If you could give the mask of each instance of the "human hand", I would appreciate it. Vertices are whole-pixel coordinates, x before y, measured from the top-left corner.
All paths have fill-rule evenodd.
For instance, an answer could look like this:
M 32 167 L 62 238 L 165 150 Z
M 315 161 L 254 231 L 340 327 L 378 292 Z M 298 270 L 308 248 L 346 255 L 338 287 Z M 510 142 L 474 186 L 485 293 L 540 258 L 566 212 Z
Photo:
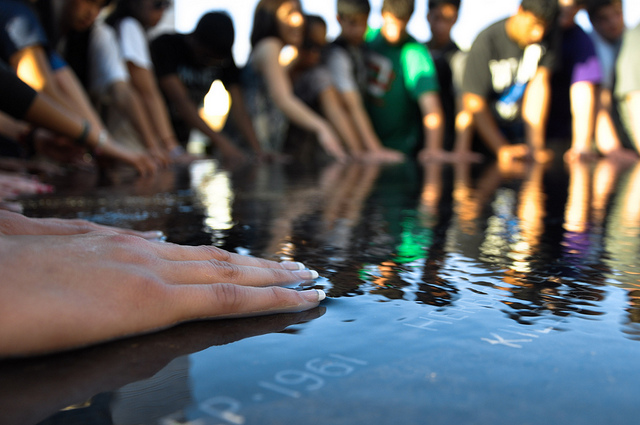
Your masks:
M 224 141 L 218 144 L 218 149 L 226 166 L 233 168 L 237 167 L 247 162 L 247 155 L 243 151 L 232 144 L 232 142 L 225 138 Z
M 37 179 L 26 177 L 18 174 L 6 173 L 0 173 L 0 200 L 8 199 L 12 199 L 20 195 L 41 194 L 54 192 L 53 186 L 39 182 Z
M 343 163 L 347 162 L 349 158 L 341 145 L 339 138 L 335 134 L 331 128 L 327 126 L 322 126 L 316 134 L 320 144 L 327 153 L 339 162 Z
M 103 144 L 97 147 L 95 151 L 97 155 L 103 155 L 126 163 L 134 167 L 140 176 L 144 177 L 154 175 L 157 171 L 157 166 L 150 155 L 146 153 L 137 153 L 117 143 L 108 140 Z
M 111 231 L 119 234 L 136 236 L 150 240 L 163 238 L 164 234 L 159 231 L 138 231 L 101 225 L 84 220 L 76 219 L 34 218 L 29 218 L 19 214 L 6 211 L 0 211 L 0 235 L 75 235 L 98 231 L 106 232 Z
M 423 163 L 436 162 L 449 162 L 453 161 L 453 156 L 451 152 L 446 151 L 443 149 L 439 149 L 423 148 L 418 154 L 418 160 Z
M 363 161 L 373 163 L 387 163 L 391 164 L 404 162 L 406 156 L 401 152 L 394 149 L 390 149 L 385 147 L 381 147 L 379 148 L 367 151 L 363 156 Z
M 150 156 L 154 161 L 158 167 L 163 168 L 167 167 L 171 163 L 171 159 L 169 153 L 162 148 L 158 147 L 153 147 L 148 150 Z
M 624 148 L 617 148 L 605 153 L 606 158 L 617 164 L 622 165 L 629 165 L 638 161 L 639 158 L 637 153 L 632 150 Z
M 564 161 L 568 163 L 580 162 L 581 161 L 587 161 L 585 162 L 596 160 L 598 156 L 595 152 L 589 149 L 585 150 L 576 149 L 570 148 L 572 149 L 567 150 L 563 156 Z
M 87 164 L 84 157 L 86 153 L 86 148 L 79 146 L 71 139 L 66 137 L 56 135 L 44 129 L 39 129 L 34 132 L 33 137 L 36 152 L 41 155 L 63 164 L 70 164 L 82 168 L 86 168 Z
M 539 164 L 545 164 L 549 163 L 553 160 L 554 154 L 552 150 L 550 149 L 534 149 L 532 152 L 531 156 L 534 162 L 538 163 Z
M 531 152 L 528 146 L 524 144 L 515 144 L 511 145 L 504 145 L 499 148 L 497 152 L 497 156 L 498 162 L 503 164 L 511 162 L 515 160 L 524 160 L 530 157 Z
M 470 150 L 454 149 L 451 154 L 452 162 L 459 163 L 482 163 L 484 160 L 484 156 L 477 152 Z
M 302 270 L 299 263 L 278 263 L 234 254 L 212 247 L 191 247 L 148 241 L 138 237 L 108 232 L 92 232 L 83 235 L 63 236 L 0 236 L 0 267 L 3 271 L 3 283 L 0 287 L 0 354 L 5 356 L 28 355 L 63 350 L 170 327 L 181 322 L 203 319 L 252 316 L 288 312 L 304 311 L 317 306 L 324 297 L 324 292 L 315 290 L 298 291 L 279 287 L 315 279 L 318 275 L 316 271 Z

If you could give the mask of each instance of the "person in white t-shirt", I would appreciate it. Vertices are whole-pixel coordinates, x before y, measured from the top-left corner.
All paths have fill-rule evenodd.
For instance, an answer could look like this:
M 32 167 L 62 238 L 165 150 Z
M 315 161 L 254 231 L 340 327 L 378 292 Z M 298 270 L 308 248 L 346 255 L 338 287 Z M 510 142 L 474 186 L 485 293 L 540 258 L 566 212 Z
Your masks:
M 153 69 L 153 65 L 149 49 L 148 30 L 156 26 L 161 20 L 166 9 L 170 6 L 171 2 L 167 0 L 133 0 L 118 2 L 115 8 L 105 21 L 116 30 L 119 49 L 130 77 L 131 84 L 141 99 L 144 109 L 163 148 L 174 161 L 187 161 L 192 159 L 185 151 L 178 141 L 171 124 L 167 107 L 160 91 Z
M 147 156 L 153 160 L 156 166 L 163 166 L 168 164 L 168 156 L 161 148 L 149 118 L 143 108 L 142 102 L 130 84 L 128 72 L 119 54 L 119 49 L 114 30 L 98 19 L 98 14 L 109 2 L 103 1 L 93 3 L 86 0 L 55 0 L 51 2 L 52 12 L 48 23 L 54 36 L 54 42 L 56 49 L 69 64 L 92 99 L 95 106 L 100 110 L 109 131 L 118 141 L 131 149 Z
M 586 0 L 586 9 L 594 31 L 590 32 L 603 73 L 603 82 L 598 94 L 598 109 L 596 119 L 596 138 L 599 142 L 599 148 L 610 158 L 624 162 L 630 162 L 635 161 L 637 157 L 630 142 L 627 138 L 618 115 L 618 106 L 613 94 L 615 87 L 615 77 L 616 61 L 619 53 L 623 35 L 626 29 L 624 19 L 622 0 Z

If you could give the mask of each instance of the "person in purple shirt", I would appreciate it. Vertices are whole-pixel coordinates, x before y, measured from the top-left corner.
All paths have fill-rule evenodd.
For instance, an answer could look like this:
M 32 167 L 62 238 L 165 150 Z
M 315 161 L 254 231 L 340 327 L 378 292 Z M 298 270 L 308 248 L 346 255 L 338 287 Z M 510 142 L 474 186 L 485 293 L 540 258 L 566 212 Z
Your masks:
M 558 23 L 561 31 L 562 41 L 560 60 L 552 75 L 551 84 L 551 106 L 547 128 L 547 135 L 549 139 L 560 141 L 570 141 L 571 145 L 568 151 L 564 145 L 562 150 L 566 150 L 565 159 L 570 161 L 582 157 L 588 157 L 591 153 L 591 147 L 594 136 L 597 86 L 602 82 L 603 75 L 593 43 L 590 38 L 574 21 L 575 15 L 583 6 L 584 0 L 559 0 L 560 12 Z
M 546 136 L 552 141 L 571 140 L 571 145 L 564 155 L 566 161 L 572 161 L 592 159 L 599 153 L 618 162 L 625 163 L 635 160 L 636 156 L 631 150 L 625 149 L 620 140 L 609 137 L 597 130 L 596 117 L 605 115 L 611 120 L 610 113 L 598 99 L 598 94 L 602 86 L 606 85 L 604 72 L 592 39 L 574 21 L 576 13 L 586 6 L 587 0 L 558 0 L 560 9 L 558 24 L 562 38 L 560 62 L 552 75 L 551 87 L 552 97 Z M 567 146 L 557 146 L 564 151 Z M 594 150 L 594 139 L 597 150 Z

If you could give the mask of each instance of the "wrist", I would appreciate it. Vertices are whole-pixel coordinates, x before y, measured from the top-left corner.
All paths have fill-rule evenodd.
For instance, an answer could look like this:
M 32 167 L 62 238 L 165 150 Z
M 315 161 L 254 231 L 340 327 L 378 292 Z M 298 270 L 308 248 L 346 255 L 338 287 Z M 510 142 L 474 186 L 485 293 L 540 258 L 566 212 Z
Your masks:
M 106 129 L 101 129 L 95 133 L 91 139 L 89 148 L 92 150 L 95 155 L 100 155 L 104 153 L 105 149 L 112 145 L 110 142 L 110 136 Z

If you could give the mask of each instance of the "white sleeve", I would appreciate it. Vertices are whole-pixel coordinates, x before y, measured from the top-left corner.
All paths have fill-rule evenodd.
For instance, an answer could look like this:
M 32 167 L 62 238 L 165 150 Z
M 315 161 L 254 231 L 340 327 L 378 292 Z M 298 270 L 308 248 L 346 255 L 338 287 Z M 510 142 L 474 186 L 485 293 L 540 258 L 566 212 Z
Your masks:
M 135 19 L 129 17 L 122 20 L 119 25 L 119 42 L 123 58 L 125 62 L 130 62 L 139 67 L 149 70 L 153 69 L 152 61 L 150 55 L 148 40 L 144 29 L 140 23 Z
M 353 74 L 353 66 L 352 61 L 347 52 L 341 48 L 331 48 L 328 55 L 326 65 L 329 70 L 334 86 L 342 93 L 354 91 L 358 91 L 358 87 Z
M 90 91 L 100 93 L 104 92 L 109 87 L 116 82 L 129 80 L 128 72 L 121 57 L 116 37 L 115 32 L 112 28 L 102 23 L 97 23 L 92 31 L 89 47 L 89 60 L 90 68 L 89 72 L 90 84 Z

